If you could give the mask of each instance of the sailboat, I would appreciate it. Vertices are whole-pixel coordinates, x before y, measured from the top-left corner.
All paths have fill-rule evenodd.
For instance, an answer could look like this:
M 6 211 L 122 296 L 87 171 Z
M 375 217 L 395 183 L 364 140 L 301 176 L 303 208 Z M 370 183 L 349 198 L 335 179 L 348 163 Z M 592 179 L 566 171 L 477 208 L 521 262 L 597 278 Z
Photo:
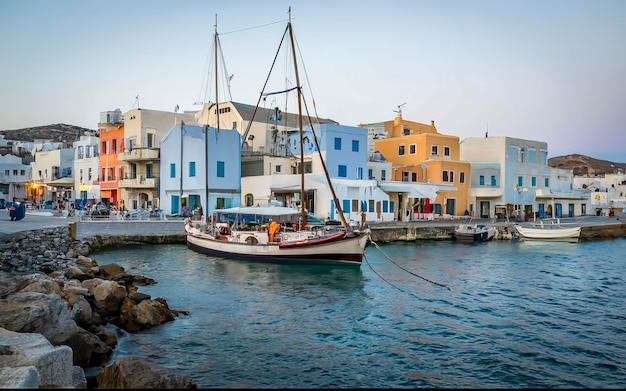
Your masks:
M 342 221 L 342 225 L 311 224 L 311 218 L 303 204 L 298 209 L 270 204 L 264 207 L 243 207 L 215 210 L 211 220 L 204 230 L 193 226 L 189 219 L 185 223 L 185 227 L 187 247 L 199 253 L 243 260 L 296 265 L 333 265 L 360 266 L 369 237 L 369 229 L 356 229 L 347 222 L 329 176 L 320 148 L 316 145 L 334 204 Z M 302 94 L 295 51 L 295 43 L 290 16 L 281 44 L 287 35 L 291 45 L 296 85 L 300 142 L 300 155 L 301 195 L 305 195 L 303 132 L 303 114 L 302 105 L 304 98 Z M 254 111 L 256 112 L 264 92 L 262 91 Z M 247 134 L 254 119 L 254 114 L 243 137 Z M 313 132 L 315 143 L 317 144 L 317 138 Z M 310 122 L 311 130 L 315 129 Z

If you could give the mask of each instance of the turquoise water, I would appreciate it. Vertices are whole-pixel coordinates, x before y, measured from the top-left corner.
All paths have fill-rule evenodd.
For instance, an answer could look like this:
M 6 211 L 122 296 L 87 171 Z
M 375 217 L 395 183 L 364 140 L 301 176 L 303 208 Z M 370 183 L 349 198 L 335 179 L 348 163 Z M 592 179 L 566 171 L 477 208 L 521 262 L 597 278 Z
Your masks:
M 626 386 L 626 238 L 606 241 L 571 243 L 538 243 L 499 241 L 467 245 L 446 241 L 422 241 L 369 245 L 362 268 L 330 267 L 298 267 L 250 263 L 196 254 L 182 245 L 137 246 L 101 252 L 91 255 L 100 264 L 117 263 L 132 273 L 157 279 L 158 284 L 139 288 L 140 292 L 165 298 L 172 309 L 189 311 L 189 315 L 153 329 L 121 336 L 115 357 L 138 355 L 192 377 L 201 387 L 302 388 L 394 387 L 475 388 L 620 388 Z

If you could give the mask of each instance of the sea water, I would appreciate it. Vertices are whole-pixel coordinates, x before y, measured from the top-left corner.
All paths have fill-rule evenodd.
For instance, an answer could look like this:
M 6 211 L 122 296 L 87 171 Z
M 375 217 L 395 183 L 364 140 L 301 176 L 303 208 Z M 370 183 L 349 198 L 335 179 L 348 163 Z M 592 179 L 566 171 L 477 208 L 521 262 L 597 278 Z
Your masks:
M 91 254 L 99 264 L 118 263 L 130 273 L 156 279 L 157 285 L 139 287 L 138 291 L 166 299 L 170 308 L 189 312 L 168 323 L 137 333 L 121 333 L 113 359 L 125 356 L 139 356 L 193 378 L 201 387 L 240 388 L 406 388 L 423 387 L 446 388 L 624 388 L 626 382 L 626 238 L 603 241 L 574 243 L 544 243 L 497 241 L 465 245 L 449 241 L 418 241 L 368 245 L 362 267 L 287 266 L 254 263 L 202 255 L 187 249 L 185 245 L 149 245 L 128 247 Z

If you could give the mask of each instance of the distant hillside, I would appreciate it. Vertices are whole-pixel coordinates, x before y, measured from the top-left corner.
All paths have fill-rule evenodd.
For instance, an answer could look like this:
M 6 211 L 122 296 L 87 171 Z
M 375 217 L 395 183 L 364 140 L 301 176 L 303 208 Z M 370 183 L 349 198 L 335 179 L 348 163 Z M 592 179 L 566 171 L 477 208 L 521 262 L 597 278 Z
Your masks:
M 54 142 L 63 142 L 64 147 L 68 148 L 72 148 L 72 143 L 80 139 L 80 136 L 85 135 L 95 134 L 97 130 L 88 129 L 76 126 L 64 124 L 54 124 L 49 125 L 20 129 L 10 130 L 0 130 L 0 134 L 4 135 L 6 140 L 33 141 L 36 139 L 42 139 L 51 140 Z
M 626 163 L 616 163 L 604 160 L 595 159 L 584 155 L 576 154 L 571 154 L 569 155 L 556 157 L 548 159 L 548 166 L 573 170 L 574 175 L 583 176 L 587 175 L 592 176 L 610 173 L 617 173 L 618 169 L 622 168 L 622 171 L 626 171 Z

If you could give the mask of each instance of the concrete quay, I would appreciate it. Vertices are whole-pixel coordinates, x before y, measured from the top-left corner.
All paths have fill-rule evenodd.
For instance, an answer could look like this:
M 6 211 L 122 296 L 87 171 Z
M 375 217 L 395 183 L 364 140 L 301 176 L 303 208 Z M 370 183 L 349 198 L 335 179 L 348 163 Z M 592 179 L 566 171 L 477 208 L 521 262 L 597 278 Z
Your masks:
M 495 239 L 511 239 L 511 235 L 506 233 L 514 232 L 514 226 L 531 227 L 534 223 L 538 224 L 540 220 L 519 222 L 509 221 L 493 221 L 489 219 L 479 219 L 455 218 L 449 219 L 422 221 L 383 222 L 367 223 L 372 232 L 371 236 L 373 241 L 380 242 L 425 240 L 453 240 L 454 229 L 460 224 L 476 224 L 497 227 L 500 233 Z M 582 226 L 580 241 L 590 241 L 626 237 L 626 219 L 621 216 L 608 217 L 604 216 L 581 216 L 579 217 L 558 219 L 563 226 Z M 557 223 L 557 219 L 545 219 L 543 221 L 545 226 Z
M 62 217 L 57 214 L 49 212 L 27 212 L 26 217 L 18 221 L 10 221 L 8 212 L 0 210 L 0 237 L 20 232 L 42 229 L 43 228 L 65 226 L 70 228 L 70 233 L 74 239 L 81 240 L 98 235 L 107 236 L 176 236 L 168 242 L 185 242 L 182 220 L 118 220 L 112 219 L 92 220 L 81 220 L 76 217 Z M 505 233 L 512 232 L 515 224 L 529 227 L 538 222 L 528 221 L 523 222 L 503 221 L 494 222 L 489 219 L 476 219 L 458 218 L 425 221 L 421 220 L 413 221 L 371 222 L 366 223 L 371 230 L 372 240 L 376 242 L 408 241 L 421 240 L 452 240 L 455 226 L 466 223 L 496 226 L 502 234 L 496 239 L 511 239 Z M 578 225 L 582 227 L 581 241 L 599 240 L 626 237 L 626 217 L 620 215 L 611 217 L 603 216 L 585 216 L 559 219 L 564 226 L 574 226 Z M 557 220 L 545 219 L 543 225 L 548 225 Z

